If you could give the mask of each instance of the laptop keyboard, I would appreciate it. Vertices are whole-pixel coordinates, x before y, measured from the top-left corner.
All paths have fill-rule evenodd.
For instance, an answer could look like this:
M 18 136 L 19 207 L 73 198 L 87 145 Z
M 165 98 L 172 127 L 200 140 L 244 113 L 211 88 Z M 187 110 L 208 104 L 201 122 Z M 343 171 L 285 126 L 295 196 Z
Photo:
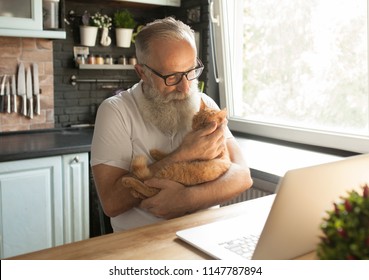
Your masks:
M 247 259 L 251 259 L 260 235 L 251 235 L 239 238 L 219 243 L 219 245 Z

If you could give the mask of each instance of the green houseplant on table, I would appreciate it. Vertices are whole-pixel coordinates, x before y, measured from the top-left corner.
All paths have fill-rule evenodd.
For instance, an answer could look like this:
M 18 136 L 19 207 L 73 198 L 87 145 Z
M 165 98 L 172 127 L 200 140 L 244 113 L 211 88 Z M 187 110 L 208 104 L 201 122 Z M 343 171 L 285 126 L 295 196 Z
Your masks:
M 328 216 L 324 220 L 321 226 L 323 234 L 317 248 L 317 254 L 320 259 L 341 259 L 352 260 L 356 259 L 367 260 L 369 259 L 369 187 L 366 183 L 362 188 L 362 194 L 355 191 L 349 192 L 347 196 L 342 198 L 340 202 L 334 203 L 334 209 L 327 212 Z
M 136 25 L 136 21 L 135 21 L 133 16 L 126 8 L 125 10 L 121 10 L 114 13 L 114 15 L 113 19 L 116 32 L 116 39 L 117 45 L 118 47 L 129 48 L 131 44 L 132 37 L 133 31 Z

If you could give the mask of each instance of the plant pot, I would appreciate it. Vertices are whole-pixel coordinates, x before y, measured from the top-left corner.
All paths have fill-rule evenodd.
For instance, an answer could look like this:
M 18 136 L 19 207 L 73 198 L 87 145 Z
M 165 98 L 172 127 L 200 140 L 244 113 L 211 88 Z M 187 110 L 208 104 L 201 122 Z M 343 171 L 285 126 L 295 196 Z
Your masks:
M 121 28 L 116 28 L 116 43 L 118 47 L 129 48 L 131 44 L 133 29 Z
M 81 45 L 88 46 L 95 46 L 97 37 L 98 27 L 92 26 L 80 26 L 80 35 Z

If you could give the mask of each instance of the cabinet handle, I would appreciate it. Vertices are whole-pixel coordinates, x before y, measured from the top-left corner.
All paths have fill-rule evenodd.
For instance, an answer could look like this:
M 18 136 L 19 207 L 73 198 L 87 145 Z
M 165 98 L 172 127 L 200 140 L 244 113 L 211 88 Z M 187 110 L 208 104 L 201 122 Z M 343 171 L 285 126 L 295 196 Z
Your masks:
M 79 163 L 79 161 L 80 161 L 78 156 L 75 156 L 72 162 L 73 163 Z

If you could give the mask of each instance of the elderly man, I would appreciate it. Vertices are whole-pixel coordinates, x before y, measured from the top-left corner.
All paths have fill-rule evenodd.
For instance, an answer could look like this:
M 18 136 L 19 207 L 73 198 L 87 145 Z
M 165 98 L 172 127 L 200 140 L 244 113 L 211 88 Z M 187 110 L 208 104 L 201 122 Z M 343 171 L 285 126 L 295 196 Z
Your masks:
M 138 62 L 135 69 L 141 80 L 131 88 L 105 100 L 99 107 L 97 115 L 91 153 L 91 163 L 98 194 L 105 213 L 111 217 L 111 222 L 114 232 L 145 225 L 164 219 L 174 218 L 223 203 L 249 188 L 252 184 L 249 169 L 237 143 L 226 125 L 219 127 L 214 123 L 196 132 L 191 131 L 192 116 L 199 110 L 201 98 L 209 107 L 219 108 L 209 96 L 199 92 L 197 79 L 201 74 L 204 66 L 197 55 L 193 30 L 182 22 L 169 17 L 152 22 L 145 26 L 136 37 L 136 54 Z M 188 187 L 176 182 L 164 179 L 150 179 L 144 183 L 161 190 L 157 195 L 143 200 L 133 197 L 127 188 L 122 185 L 122 177 L 130 175 L 131 161 L 136 155 L 145 155 L 151 160 L 150 170 L 156 170 L 171 163 L 185 160 L 210 159 L 216 158 L 224 148 L 225 141 L 232 163 L 230 168 L 226 173 L 216 180 Z M 158 149 L 169 154 L 166 158 L 154 163 L 148 152 L 152 149 Z

